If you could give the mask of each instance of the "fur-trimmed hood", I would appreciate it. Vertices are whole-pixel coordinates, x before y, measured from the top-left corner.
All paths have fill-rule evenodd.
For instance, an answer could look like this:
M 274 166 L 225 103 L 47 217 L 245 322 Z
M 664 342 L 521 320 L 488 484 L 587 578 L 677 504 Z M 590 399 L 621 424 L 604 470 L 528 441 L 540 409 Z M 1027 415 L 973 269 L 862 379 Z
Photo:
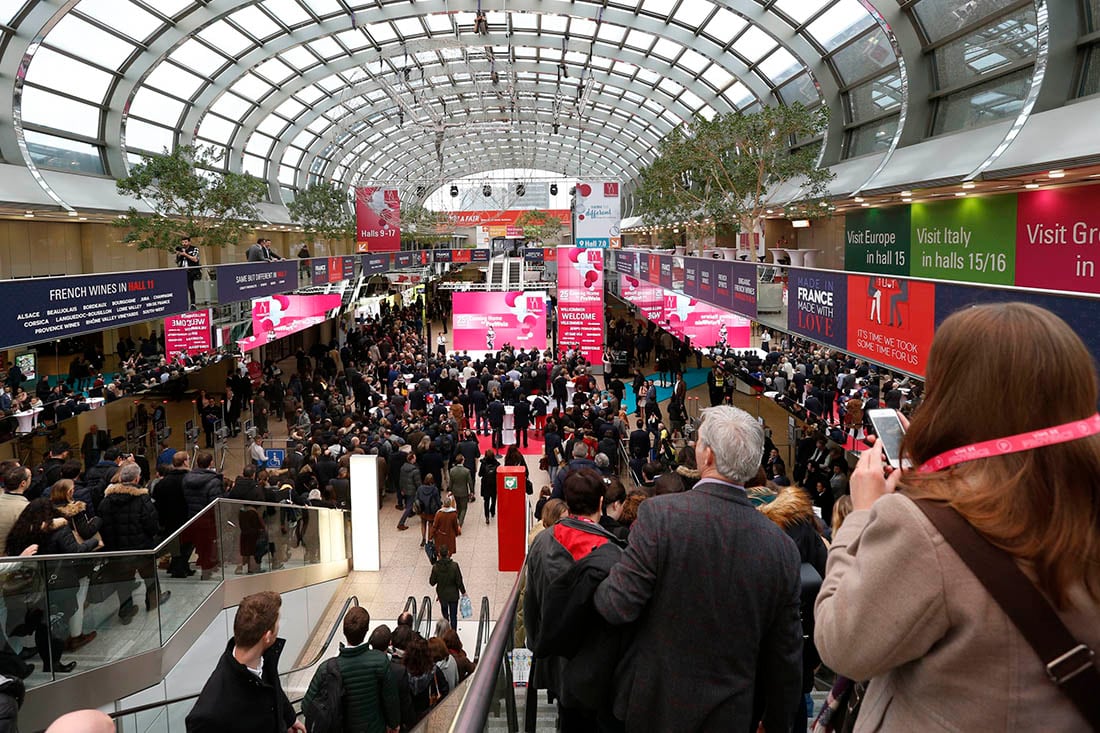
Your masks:
M 792 486 L 782 488 L 773 501 L 759 507 L 758 509 L 781 528 L 785 530 L 794 525 L 804 521 L 814 521 L 813 505 L 809 497 L 803 489 Z
M 86 510 L 86 506 L 85 502 L 76 500 L 63 504 L 54 504 L 55 508 L 65 517 L 70 519 L 78 515 Z
M 675 472 L 682 477 L 695 481 L 699 480 L 701 473 L 698 469 L 680 465 L 676 467 Z
M 123 495 L 140 496 L 148 494 L 148 490 L 131 484 L 116 483 L 108 486 L 104 495 L 107 496 L 119 494 Z

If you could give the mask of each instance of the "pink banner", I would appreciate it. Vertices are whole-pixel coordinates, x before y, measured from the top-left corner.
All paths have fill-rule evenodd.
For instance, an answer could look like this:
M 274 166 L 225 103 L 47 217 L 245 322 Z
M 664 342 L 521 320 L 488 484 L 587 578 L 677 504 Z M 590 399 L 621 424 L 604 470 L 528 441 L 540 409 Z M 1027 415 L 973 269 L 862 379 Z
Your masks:
M 400 250 L 400 205 L 398 189 L 392 188 L 365 187 L 356 189 L 357 252 L 387 252 Z
M 505 292 L 454 292 L 452 296 L 454 349 L 461 351 L 497 351 L 507 344 L 519 349 L 528 350 L 532 348 L 543 350 L 547 347 L 545 299 L 540 292 L 509 291 Z
M 203 309 L 171 316 L 165 318 L 165 351 L 170 359 L 181 354 L 191 355 L 205 353 L 212 350 L 211 324 L 210 311 Z
M 258 347 L 325 321 L 327 312 L 340 307 L 342 297 L 338 294 L 304 296 L 294 295 L 279 295 L 253 300 L 252 319 L 253 335 L 238 342 L 242 351 L 247 351 Z
M 620 274 L 620 294 L 623 300 L 634 305 L 638 310 L 639 315 L 651 321 L 658 323 L 662 323 L 664 308 L 664 293 L 661 288 L 629 275 Z
M 727 348 L 750 348 L 751 322 L 742 316 L 731 313 L 681 294 L 668 291 L 664 291 L 665 312 L 663 325 L 671 332 L 681 337 L 689 338 L 692 346 L 701 349 L 717 346 Z
M 562 350 L 579 345 L 585 358 L 592 364 L 601 364 L 604 339 L 603 254 L 601 249 L 591 248 L 561 247 L 558 256 L 558 347 Z

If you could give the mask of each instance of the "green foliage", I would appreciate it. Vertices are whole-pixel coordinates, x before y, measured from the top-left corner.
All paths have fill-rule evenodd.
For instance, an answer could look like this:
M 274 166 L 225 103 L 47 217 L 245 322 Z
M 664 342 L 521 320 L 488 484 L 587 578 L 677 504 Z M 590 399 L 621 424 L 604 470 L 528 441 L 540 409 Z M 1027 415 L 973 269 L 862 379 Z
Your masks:
M 414 204 L 403 204 L 400 213 L 401 238 L 403 243 L 432 245 L 441 242 L 450 241 L 453 227 L 446 213 L 441 211 L 436 211 Z
M 541 243 L 550 240 L 557 240 L 563 228 L 561 220 L 556 216 L 552 215 L 547 212 L 535 209 L 526 211 L 517 217 L 516 226 L 520 227 L 527 239 Z
M 342 239 L 355 237 L 355 222 L 350 209 L 346 192 L 327 182 L 313 182 L 305 189 L 298 191 L 293 201 L 286 205 L 291 219 L 302 227 L 308 236 L 326 239 Z
M 180 146 L 170 153 L 148 156 L 131 169 L 130 175 L 116 182 L 119 194 L 145 199 L 154 209 L 153 213 L 142 213 L 133 207 L 114 224 L 129 230 L 123 241 L 135 244 L 141 250 L 154 248 L 172 251 L 178 246 L 180 237 L 191 236 L 195 245 L 224 246 L 237 243 L 254 229 L 260 217 L 257 205 L 267 194 L 267 185 L 249 174 L 215 172 L 220 156 L 207 146 Z
M 641 171 L 636 192 L 636 205 L 646 224 L 667 226 L 685 221 L 709 218 L 716 222 L 750 228 L 763 215 L 769 193 L 786 182 L 801 182 L 802 198 L 807 201 L 819 201 L 834 173 L 816 166 L 819 146 L 811 145 L 792 151 L 789 142 L 815 137 L 823 133 L 828 123 L 828 109 L 823 106 L 811 110 L 799 104 L 764 107 L 761 111 L 749 115 L 738 112 L 717 115 L 709 120 L 699 116 L 672 131 L 660 142 L 654 162 Z

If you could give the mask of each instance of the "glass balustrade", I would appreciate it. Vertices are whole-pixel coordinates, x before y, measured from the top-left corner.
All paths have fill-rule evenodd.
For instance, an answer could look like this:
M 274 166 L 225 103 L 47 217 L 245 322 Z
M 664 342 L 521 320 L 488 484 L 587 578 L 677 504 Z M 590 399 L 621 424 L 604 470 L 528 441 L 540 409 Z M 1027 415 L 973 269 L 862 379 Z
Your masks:
M 28 689 L 48 683 L 61 676 L 84 672 L 162 647 L 226 578 L 347 560 L 349 544 L 346 540 L 349 518 L 345 511 L 283 504 L 250 503 L 218 499 L 153 550 L 137 552 L 102 552 L 0 559 L 0 674 L 24 677 Z

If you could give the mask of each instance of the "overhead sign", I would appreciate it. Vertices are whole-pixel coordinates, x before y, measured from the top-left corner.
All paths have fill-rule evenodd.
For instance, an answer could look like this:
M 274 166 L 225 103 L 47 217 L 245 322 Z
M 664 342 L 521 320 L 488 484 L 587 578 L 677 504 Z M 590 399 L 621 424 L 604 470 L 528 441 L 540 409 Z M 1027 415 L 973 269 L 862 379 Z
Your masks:
M 188 355 L 207 353 L 212 350 L 211 315 L 209 309 L 203 309 L 166 317 L 164 330 L 165 352 L 170 359 L 182 353 Z
M 242 351 L 248 351 L 322 322 L 326 319 L 329 311 L 339 308 L 341 304 L 341 296 L 337 294 L 324 294 L 320 295 L 280 295 L 256 299 L 253 303 L 252 312 L 253 336 L 238 342 Z
M 92 332 L 157 318 L 188 310 L 187 272 L 180 268 L 167 269 L 98 275 L 88 274 L 74 277 L 8 280 L 0 281 L 0 302 L 5 304 L 6 312 L 0 323 L 0 349 Z
M 950 201 L 913 204 L 911 218 L 911 242 L 912 258 L 910 273 L 915 277 L 1010 285 L 1015 280 L 1016 222 L 1016 196 L 995 196 L 991 197 L 966 197 Z
M 509 291 L 505 292 L 455 292 L 452 296 L 453 342 L 455 350 L 483 351 L 497 351 L 507 344 L 519 349 L 535 348 L 542 350 L 547 347 L 546 326 L 546 308 L 544 296 L 538 292 Z
M 757 316 L 757 279 L 756 266 L 750 263 L 734 262 L 732 266 L 732 290 L 731 309 L 754 320 Z
M 383 253 L 362 254 L 361 261 L 361 268 L 363 273 L 367 275 L 383 273 L 389 269 L 390 255 Z
M 356 200 L 357 246 L 360 252 L 398 251 L 400 247 L 400 201 L 398 188 L 365 187 L 356 189 Z
M 247 263 L 217 267 L 217 283 L 218 303 L 223 305 L 229 303 L 263 297 L 295 290 L 298 286 L 296 264 L 292 261 L 278 261 L 274 262 Z
M 910 372 L 923 374 L 935 326 L 935 284 L 899 277 L 850 275 L 848 285 L 848 351 L 887 365 L 895 366 Z
M 845 269 L 849 271 L 883 274 L 908 275 L 910 271 L 910 251 L 911 219 L 909 205 L 883 208 L 866 208 L 845 215 Z
M 620 186 L 618 182 L 606 181 L 577 182 L 576 189 L 576 206 L 575 241 L 577 246 L 583 248 L 610 248 L 612 238 L 619 238 L 621 221 Z

